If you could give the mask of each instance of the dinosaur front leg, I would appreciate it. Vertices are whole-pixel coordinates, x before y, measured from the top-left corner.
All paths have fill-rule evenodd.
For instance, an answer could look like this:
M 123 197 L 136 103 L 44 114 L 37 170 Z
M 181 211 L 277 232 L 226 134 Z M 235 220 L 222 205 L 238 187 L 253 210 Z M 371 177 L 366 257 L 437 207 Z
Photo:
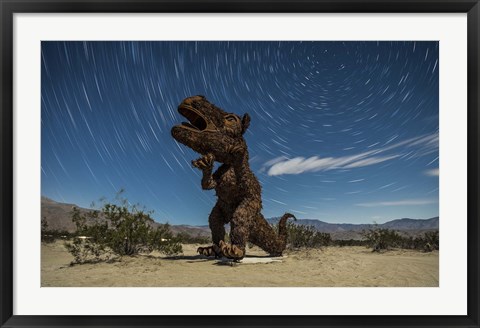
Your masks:
M 214 179 L 212 174 L 214 163 L 214 155 L 212 154 L 208 154 L 196 160 L 192 161 L 192 166 L 193 166 L 201 170 L 202 170 L 203 174 L 202 180 L 201 185 L 202 183 L 202 188 L 206 190 L 214 189 L 216 187 L 216 183 Z

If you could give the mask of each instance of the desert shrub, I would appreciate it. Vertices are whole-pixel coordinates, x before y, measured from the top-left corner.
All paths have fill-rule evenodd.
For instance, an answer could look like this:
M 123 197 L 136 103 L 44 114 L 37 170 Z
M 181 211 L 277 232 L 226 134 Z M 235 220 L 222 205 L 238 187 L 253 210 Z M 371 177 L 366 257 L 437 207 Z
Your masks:
M 424 239 L 426 240 L 426 244 L 424 250 L 427 251 L 439 250 L 439 231 L 433 231 L 429 232 L 426 232 L 424 235 Z
M 110 253 L 119 256 L 130 256 L 142 253 L 146 253 L 156 250 L 169 255 L 177 254 L 182 252 L 182 248 L 177 238 L 173 236 L 168 224 L 154 226 L 154 221 L 151 217 L 152 212 L 147 211 L 137 205 L 130 205 L 127 200 L 122 200 L 118 203 L 105 203 L 100 210 L 84 211 L 74 208 L 71 213 L 72 220 L 76 226 L 76 236 L 71 243 L 66 243 L 65 247 L 75 258 L 74 263 L 82 263 L 110 258 Z
M 362 234 L 364 239 L 366 242 L 368 247 L 371 247 L 373 251 L 377 251 L 390 249 L 396 247 L 400 247 L 402 243 L 402 238 L 396 231 L 388 229 L 381 228 L 375 227 L 368 230 L 364 230 Z
M 371 247 L 374 251 L 378 251 L 393 248 L 411 249 L 420 250 L 428 252 L 439 249 L 439 231 L 432 231 L 426 232 L 421 236 L 414 237 L 410 236 L 402 236 L 393 230 L 385 229 L 380 229 L 376 227 L 363 232 L 362 234 L 367 245 L 367 247 Z
M 48 229 L 48 223 L 45 217 L 41 219 L 41 241 L 45 243 L 51 243 L 55 241 L 55 239 Z
M 393 248 L 411 249 L 424 251 L 427 252 L 431 252 L 439 249 L 439 235 L 438 231 L 430 231 L 426 232 L 421 236 L 416 237 L 399 235 L 396 231 L 387 229 L 379 229 L 375 227 L 362 233 L 362 234 L 367 247 L 371 247 L 374 251 L 378 251 Z
M 314 227 L 310 226 L 297 225 L 291 222 L 287 222 L 288 242 L 288 249 L 307 248 L 317 248 L 330 245 L 332 241 L 330 234 L 317 231 Z
M 100 262 L 100 261 L 109 260 L 114 254 L 107 248 L 105 244 L 101 243 L 94 242 L 91 238 L 84 236 L 78 236 L 73 238 L 73 241 L 64 244 L 69 253 L 73 255 L 74 259 L 71 264 L 91 263 Z
M 428 231 L 430 232 L 425 232 L 423 236 L 413 239 L 413 243 L 412 248 L 425 251 L 426 252 L 431 252 L 435 250 L 439 250 L 439 231 Z

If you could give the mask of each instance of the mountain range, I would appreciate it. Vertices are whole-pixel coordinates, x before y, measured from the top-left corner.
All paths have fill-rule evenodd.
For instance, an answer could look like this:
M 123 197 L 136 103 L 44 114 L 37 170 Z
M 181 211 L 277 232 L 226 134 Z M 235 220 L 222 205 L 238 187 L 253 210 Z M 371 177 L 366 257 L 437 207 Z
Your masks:
M 361 224 L 339 223 L 328 223 L 320 220 L 300 219 L 293 222 L 295 224 L 314 227 L 316 230 L 327 233 L 330 233 L 333 239 L 361 239 L 361 235 L 362 231 L 370 229 L 374 227 L 399 231 L 402 235 L 411 236 L 416 236 L 421 235 L 425 232 L 430 231 L 439 230 L 439 217 L 435 217 L 428 219 L 415 219 L 405 218 L 397 219 L 380 224 Z M 280 218 L 272 218 L 267 220 L 271 223 L 277 223 Z
M 439 217 L 427 219 L 418 219 L 402 218 L 375 225 L 371 224 L 330 223 L 324 222 L 319 220 L 305 219 L 294 220 L 294 224 L 314 227 L 318 231 L 330 233 L 333 239 L 362 239 L 361 234 L 363 230 L 367 230 L 375 226 L 379 228 L 386 228 L 399 231 L 402 235 L 413 236 L 421 235 L 425 232 L 439 229 Z M 74 204 L 61 203 L 42 196 L 41 199 L 41 217 L 46 219 L 49 229 L 64 230 L 71 232 L 75 231 L 75 226 L 71 220 L 70 213 L 73 207 L 77 207 L 81 211 L 88 211 L 91 209 L 80 208 Z M 171 225 L 171 228 L 174 233 L 186 233 L 195 236 L 210 236 L 210 228 L 206 225 L 201 226 L 181 225 Z M 277 223 L 280 218 L 269 218 L 268 221 L 273 224 Z M 154 225 L 159 225 L 159 223 L 154 223 Z

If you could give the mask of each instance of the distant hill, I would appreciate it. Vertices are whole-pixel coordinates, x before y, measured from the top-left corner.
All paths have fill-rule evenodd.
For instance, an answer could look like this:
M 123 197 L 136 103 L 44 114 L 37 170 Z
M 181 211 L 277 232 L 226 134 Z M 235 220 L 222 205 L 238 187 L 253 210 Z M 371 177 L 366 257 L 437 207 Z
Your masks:
M 423 230 L 421 229 L 430 230 L 434 229 L 437 230 L 439 229 L 439 217 L 435 217 L 430 219 L 424 220 L 418 220 L 406 218 L 399 219 L 387 222 L 381 225 L 384 228 L 399 230 Z
M 41 218 L 46 218 L 49 229 L 66 230 L 72 232 L 75 230 L 75 226 L 71 220 L 71 212 L 73 207 L 79 207 L 73 204 L 68 204 L 57 202 L 46 197 L 41 197 Z M 362 239 L 361 232 L 375 226 L 372 224 L 351 224 L 343 223 L 339 224 L 333 223 L 329 223 L 318 220 L 304 219 L 298 219 L 295 224 L 314 227 L 318 231 L 330 233 L 333 239 Z M 380 228 L 386 228 L 399 231 L 402 235 L 413 236 L 421 235 L 425 232 L 439 229 L 439 218 L 435 217 L 427 220 L 405 218 L 393 220 L 382 224 L 376 225 Z M 200 226 L 182 225 L 171 225 L 171 229 L 175 234 L 180 233 L 186 233 L 192 236 L 201 236 L 209 237 L 211 233 L 207 225 Z M 267 220 L 273 224 L 277 223 L 280 218 L 272 218 Z M 79 208 L 82 211 L 89 211 L 89 209 Z M 154 227 L 160 223 L 153 223 Z
M 174 234 L 183 233 L 196 237 L 209 237 L 211 236 L 211 232 L 209 227 L 207 226 L 202 226 L 180 225 L 170 225 L 171 229 Z
M 69 204 L 58 202 L 43 196 L 41 198 L 41 218 L 45 218 L 48 225 L 48 229 L 57 230 L 65 230 L 71 232 L 75 232 L 75 225 L 71 219 L 71 214 L 73 207 L 77 207 L 82 212 L 90 211 L 92 209 L 81 208 L 74 204 Z M 172 232 L 176 234 L 181 233 L 186 233 L 192 236 L 208 237 L 211 235 L 210 230 L 207 226 L 172 225 L 171 226 Z M 158 226 L 161 224 L 154 221 L 153 226 Z
M 376 225 L 380 228 L 385 228 L 397 230 L 431 230 L 438 229 L 439 225 L 439 217 L 435 217 L 430 219 L 413 219 L 405 218 L 393 220 L 382 224 Z M 373 224 L 350 224 L 342 223 L 338 224 L 334 223 L 329 223 L 318 220 L 300 219 L 294 222 L 297 224 L 311 226 L 315 227 L 319 231 L 331 233 L 331 232 L 352 231 L 361 231 L 365 229 L 368 229 L 374 226 Z M 280 218 L 272 218 L 268 220 L 271 223 L 277 223 Z
M 66 230 L 72 233 L 75 229 L 75 225 L 71 220 L 71 212 L 74 207 L 79 207 L 73 204 L 60 203 L 46 197 L 42 196 L 41 199 L 41 219 L 44 218 L 46 219 L 49 229 L 56 230 Z M 78 208 L 82 211 L 88 211 L 88 209 L 84 209 Z
M 323 232 L 330 233 L 333 239 L 361 239 L 361 231 L 373 228 L 375 224 L 352 224 L 342 223 L 338 224 L 334 223 L 329 223 L 318 220 L 300 219 L 294 222 L 295 224 L 314 227 L 317 230 Z M 413 219 L 405 218 L 389 221 L 385 223 L 376 225 L 379 228 L 385 228 L 399 231 L 401 234 L 409 236 L 416 236 L 428 231 L 439 230 L 439 217 L 435 217 L 428 219 Z M 271 223 L 277 223 L 280 218 L 272 218 L 267 220 Z

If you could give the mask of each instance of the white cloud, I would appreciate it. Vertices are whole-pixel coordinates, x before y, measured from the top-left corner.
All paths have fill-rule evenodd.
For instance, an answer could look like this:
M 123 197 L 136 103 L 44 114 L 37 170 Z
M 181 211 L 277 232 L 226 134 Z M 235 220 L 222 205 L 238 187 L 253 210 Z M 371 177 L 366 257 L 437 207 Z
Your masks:
M 393 156 L 378 157 L 374 157 L 368 158 L 354 162 L 354 163 L 345 166 L 342 168 L 350 168 L 361 167 L 375 164 L 379 163 L 395 158 L 399 157 L 401 155 L 391 155 Z
M 390 201 L 376 202 L 362 203 L 356 204 L 357 206 L 368 207 L 372 207 L 391 206 L 407 206 L 420 205 L 424 205 L 433 204 L 438 202 L 438 200 L 418 199 L 414 200 L 406 200 Z
M 424 172 L 427 176 L 439 176 L 439 169 L 437 168 L 435 169 L 431 169 Z
M 286 174 L 299 174 L 307 172 L 313 172 L 330 170 L 335 169 L 347 169 L 368 166 L 391 160 L 404 154 L 393 154 L 381 156 L 376 155 L 401 147 L 408 148 L 416 148 L 412 156 L 423 156 L 438 150 L 438 133 L 430 135 L 426 135 L 409 139 L 381 148 L 375 149 L 354 155 L 339 157 L 328 157 L 322 158 L 318 156 L 313 156 L 308 158 L 302 157 L 297 157 L 290 159 L 283 156 L 272 159 L 264 164 L 264 168 L 269 167 L 267 174 L 271 176 L 276 176 Z
M 288 158 L 284 156 L 280 156 L 268 161 L 265 163 L 263 164 L 266 166 L 270 166 L 282 161 Z

